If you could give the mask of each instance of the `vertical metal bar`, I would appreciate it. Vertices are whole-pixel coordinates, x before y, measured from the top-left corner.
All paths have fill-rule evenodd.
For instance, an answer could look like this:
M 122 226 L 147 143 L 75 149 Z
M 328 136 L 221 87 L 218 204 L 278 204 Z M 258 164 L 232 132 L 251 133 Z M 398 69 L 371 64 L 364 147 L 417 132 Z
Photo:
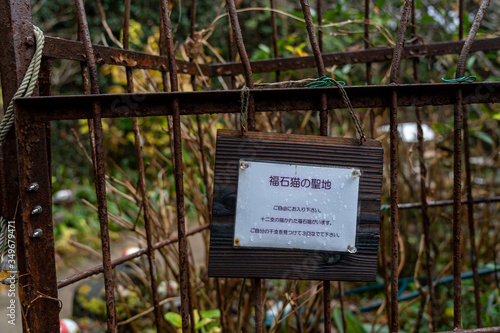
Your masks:
M 25 253 L 18 253 L 18 258 L 22 256 L 23 267 L 19 267 L 21 277 L 19 282 L 20 300 L 27 300 L 23 307 L 27 306 L 26 321 L 22 321 L 24 332 L 53 332 L 59 330 L 59 318 L 60 304 L 58 300 L 57 281 L 56 274 L 52 216 L 50 158 L 51 158 L 50 127 L 49 123 L 33 123 L 23 117 L 23 111 L 16 108 L 16 128 L 18 153 L 19 161 L 18 166 L 20 178 L 20 212 L 17 225 L 22 223 L 22 233 L 16 230 L 18 244 L 22 242 L 25 247 Z M 43 95 L 50 94 L 51 61 L 44 57 L 40 69 L 42 74 L 39 78 L 39 86 Z M 38 190 L 34 191 L 28 190 L 32 183 L 38 183 Z M 38 214 L 33 213 L 36 206 L 41 210 Z M 40 261 L 40 254 L 45 255 L 44 259 Z
M 0 67 L 4 113 L 21 83 L 35 50 L 34 44 L 27 43 L 28 40 L 34 41 L 34 36 L 31 9 L 31 0 L 9 0 L 0 2 L 0 33 L 2 37 L 0 41 Z M 22 214 L 15 214 L 20 191 L 19 185 L 18 154 L 15 130 L 11 130 L 4 143 L 0 144 L 0 215 L 9 221 L 15 218 L 17 263 L 19 275 L 25 277 L 19 279 L 19 287 L 29 284 L 28 270 L 30 266 L 24 239 L 25 232 Z M 28 289 L 20 287 L 18 291 L 20 299 L 32 300 L 33 293 Z M 29 329 L 23 320 L 23 328 L 25 332 Z M 26 305 L 21 304 L 22 311 L 26 310 Z M 31 315 L 26 320 L 31 323 Z M 49 316 L 53 314 L 51 310 Z M 37 92 L 35 88 L 34 94 Z M 49 276 L 49 280 L 53 277 Z
M 390 188 L 391 200 L 390 204 L 391 212 L 391 272 L 391 319 L 390 328 L 391 332 L 399 332 L 398 305 L 398 256 L 399 246 L 398 242 L 399 234 L 398 207 L 398 134 L 397 128 L 398 124 L 397 115 L 398 99 L 396 90 L 393 90 L 391 97 L 390 116 L 390 162 L 391 184 Z M 398 80 L 399 67 L 405 42 L 405 35 L 410 12 L 411 12 L 411 0 L 405 0 L 403 5 L 400 24 L 391 68 L 390 79 L 392 85 L 396 85 Z
M 389 287 L 389 278 L 387 272 L 387 262 L 385 254 L 385 216 L 382 211 L 380 214 L 380 247 L 381 257 L 382 275 L 384 283 L 384 292 L 386 303 L 386 308 L 387 322 L 391 324 L 391 300 L 389 294 L 390 294 Z
M 308 0 L 300 0 L 301 5 L 311 46 L 314 55 L 319 76 L 325 76 L 326 74 L 320 46 L 317 40 Z M 331 323 L 330 294 L 329 296 L 330 288 L 330 281 L 325 281 L 322 282 L 324 286 L 323 294 L 325 326 L 324 328 L 325 332 L 331 332 Z M 328 136 L 328 120 L 327 97 L 326 93 L 322 93 L 320 100 L 320 135 L 324 136 Z M 344 309 L 342 305 L 341 309 L 343 318 L 344 316 Z M 342 295 L 340 293 L 339 296 L 342 299 Z M 318 4 L 320 6 L 319 1 Z
M 228 48 L 228 52 L 229 62 L 231 62 L 235 60 L 234 46 L 234 42 L 233 31 L 231 25 L 231 19 L 228 14 L 227 21 L 227 34 Z M 236 77 L 234 75 L 230 75 L 230 88 L 232 89 L 236 89 L 237 85 Z M 237 125 L 234 126 L 237 127 Z
M 461 40 L 463 39 L 464 29 L 464 16 L 465 0 L 458 0 L 459 4 L 459 32 L 458 30 L 459 36 L 459 40 Z
M 464 146 L 465 169 L 466 175 L 467 210 L 468 216 L 468 222 L 470 246 L 471 266 L 473 274 L 474 292 L 476 316 L 476 323 L 478 327 L 482 327 L 481 318 L 481 307 L 479 289 L 479 279 L 477 269 L 477 258 L 475 240 L 474 215 L 474 209 L 472 191 L 470 156 L 469 134 L 468 121 L 468 114 L 467 107 L 463 106 L 463 124 Z M 465 5 L 464 0 L 459 0 L 459 17 L 460 21 L 459 26 L 459 39 L 462 40 L 464 32 L 464 9 Z
M 245 47 L 243 40 L 242 32 L 240 27 L 235 5 L 234 0 L 226 0 L 226 9 L 228 13 L 235 42 L 242 62 L 246 84 L 249 89 L 253 89 L 254 85 L 251 66 Z M 263 310 L 261 292 L 261 279 L 257 278 L 253 279 L 254 289 L 255 319 L 256 332 L 261 333 L 263 329 L 262 328 Z M 252 95 L 250 95 L 248 109 L 248 128 L 251 132 L 255 130 L 255 113 L 254 100 Z
M 306 24 L 306 27 L 316 63 L 318 73 L 320 77 L 326 75 L 324 64 L 320 48 L 316 37 L 314 25 L 312 18 L 309 4 L 308 0 L 300 0 L 300 1 Z M 320 133 L 323 137 L 328 135 L 328 117 L 327 100 L 327 96 L 325 93 L 321 95 L 320 104 Z
M 365 3 L 364 20 L 365 18 L 364 29 L 364 44 L 365 50 L 369 49 L 370 48 L 369 39 L 369 33 L 370 5 L 370 0 L 365 0 L 364 5 Z M 366 65 L 366 81 L 368 85 L 372 85 L 372 69 L 371 62 L 367 62 Z M 372 132 L 372 136 L 373 138 L 373 134 Z
M 263 332 L 263 312 L 262 305 L 263 307 L 262 298 L 262 282 L 260 278 L 255 278 L 251 281 L 253 281 L 254 302 L 255 312 L 255 333 L 259 333 Z
M 143 158 L 139 124 L 137 117 L 132 117 L 136 155 L 138 162 L 138 166 L 139 186 L 142 200 L 144 215 L 144 222 L 146 235 L 148 263 L 149 265 L 150 285 L 155 318 L 155 324 L 158 332 L 163 332 L 163 317 L 159 300 L 157 285 L 155 255 L 152 246 L 151 216 L 149 199 L 147 195 L 147 191 L 145 171 Z M 123 25 L 123 49 L 129 49 L 129 30 L 130 16 L 131 0 L 125 0 L 124 18 Z M 132 71 L 131 67 L 126 67 L 127 89 L 128 93 L 134 93 L 134 85 Z
M 340 304 L 342 315 L 342 320 L 343 332 L 347 332 L 347 325 L 345 313 L 344 308 L 344 303 L 343 298 L 344 300 L 344 295 L 342 283 L 341 281 L 338 281 L 339 295 Z
M 331 332 L 331 327 L 332 323 L 331 318 L 331 285 L 330 281 L 323 281 L 323 298 L 324 298 L 323 302 L 324 324 L 324 332 Z M 340 283 L 339 281 L 339 296 L 340 294 Z
M 24 118 L 22 110 L 16 109 L 16 130 L 18 147 L 21 203 L 20 208 L 20 219 L 23 225 L 23 234 L 17 233 L 18 237 L 23 239 L 26 251 L 24 260 L 27 270 L 23 268 L 19 273 L 25 276 L 19 279 L 20 290 L 27 295 L 26 299 L 29 310 L 27 314 L 27 321 L 22 323 L 26 332 L 59 332 L 59 317 L 60 305 L 58 299 L 52 216 L 51 187 L 51 177 L 49 173 L 50 162 L 47 147 L 51 142 L 47 142 L 46 123 L 34 123 Z M 36 191 L 28 191 L 29 185 L 37 182 L 39 189 Z M 35 207 L 39 207 L 39 212 L 35 211 Z M 40 255 L 44 256 L 42 261 Z
M 456 100 L 454 106 L 454 187 L 453 191 L 454 195 L 453 224 L 453 258 L 454 265 L 453 269 L 454 277 L 454 329 L 461 329 L 461 207 L 461 146 L 462 140 L 461 131 L 465 125 L 462 124 L 464 116 L 463 107 L 462 89 L 456 90 Z M 457 65 L 456 78 L 464 77 L 466 59 L 490 2 L 490 0 L 483 0 L 471 28 L 463 47 Z M 469 223 L 474 222 L 470 218 Z M 476 308 L 480 305 L 476 302 Z
M 202 129 L 202 124 L 200 116 L 196 114 L 196 118 L 198 129 L 198 137 L 199 139 L 202 164 L 203 179 L 205 183 L 205 187 L 207 195 L 207 199 L 208 209 L 210 213 L 211 211 L 210 202 L 208 192 L 208 182 L 206 172 L 206 167 L 204 147 Z M 189 303 L 189 310 L 191 322 L 191 333 L 195 333 L 196 328 L 196 324 L 193 305 L 192 294 L 191 280 L 190 276 L 189 263 L 188 266 L 188 290 L 190 302 Z M 196 0 L 192 0 L 190 10 L 190 34 L 192 39 L 194 40 L 196 24 Z M 191 79 L 192 90 L 196 92 L 196 77 L 192 74 Z M 189 61 L 194 61 L 190 57 Z
M 370 6 L 370 0 L 364 0 L 364 6 L 365 4 L 364 13 L 364 46 L 365 50 L 370 49 L 369 38 L 370 38 L 369 33 Z M 370 61 L 365 64 L 366 68 L 366 81 L 367 85 L 372 85 L 372 67 Z M 374 126 L 375 116 L 372 108 L 370 114 L 370 137 L 374 139 Z
M 114 293 L 114 283 L 112 273 L 110 250 L 109 232 L 106 195 L 105 166 L 103 140 L 103 135 L 100 106 L 97 102 L 93 104 L 93 118 L 95 138 L 95 169 L 94 167 L 96 192 L 98 204 L 98 211 L 101 233 L 105 287 L 107 316 L 107 325 L 108 331 L 113 332 L 116 328 L 116 319 Z M 77 10 L 80 34 L 84 43 L 90 76 L 92 94 L 99 94 L 98 76 L 95 58 L 90 37 L 83 0 L 75 0 Z
M 31 2 L 28 0 L 9 0 L 0 2 L 0 14 L 2 18 L 0 21 L 0 32 L 2 37 L 0 40 L 0 57 L 2 60 L 0 63 L 1 81 L 4 112 L 6 110 L 11 100 L 21 83 L 35 50 L 35 43 L 28 43 L 28 41 L 34 42 L 33 24 L 31 13 Z M 0 215 L 7 219 L 14 218 L 16 209 L 19 191 L 18 174 L 18 170 L 16 166 L 17 158 L 17 153 L 15 132 L 13 129 L 4 143 L 0 144 Z M 17 226 L 17 233 L 22 234 L 22 225 Z M 18 244 L 17 250 L 22 252 L 23 244 Z
M 180 120 L 180 108 L 178 99 L 174 99 L 172 104 L 173 114 L 174 153 L 174 167 L 176 194 L 177 208 L 178 236 L 179 251 L 180 283 L 181 306 L 182 328 L 183 333 L 187 332 L 189 328 L 189 310 L 190 306 L 189 287 L 189 274 L 188 276 L 189 264 L 187 254 L 187 246 L 185 226 L 185 213 L 184 198 L 183 177 L 182 146 Z M 162 29 L 165 33 L 164 37 L 166 42 L 167 57 L 169 62 L 169 67 L 171 87 L 172 92 L 178 91 L 177 65 L 176 65 L 174 44 L 168 5 L 168 0 L 160 0 L 162 21 Z
M 276 13 L 273 11 L 271 11 L 271 16 L 272 36 L 272 46 L 274 58 L 278 58 L 279 57 L 278 44 L 278 35 L 276 19 Z M 270 0 L 270 5 L 271 9 L 275 10 L 275 0 Z M 275 73 L 276 77 L 276 81 L 279 82 L 280 80 L 280 71 L 276 71 Z
M 234 2 L 234 0 L 226 0 L 226 9 L 228 12 L 231 24 L 234 39 L 242 62 L 246 84 L 249 89 L 253 89 L 254 85 L 251 66 L 245 47 L 241 30 Z M 255 113 L 254 100 L 251 94 L 249 99 L 248 114 L 248 126 L 251 131 L 255 130 Z
M 424 247 L 426 259 L 426 263 L 425 267 L 426 273 L 426 280 L 429 297 L 429 304 L 431 320 L 431 327 L 434 332 L 438 330 L 436 316 L 434 290 L 432 280 L 432 268 L 433 264 L 430 251 L 430 221 L 428 213 L 427 200 L 427 189 L 426 180 L 427 170 L 424 157 L 424 149 L 422 123 L 422 107 L 415 107 L 416 120 L 418 125 L 417 128 L 417 148 L 419 160 L 420 172 L 420 199 L 422 206 L 422 219 L 424 234 Z M 416 29 L 417 25 L 416 18 L 416 3 L 412 1 L 411 24 L 411 34 L 412 38 L 416 38 L 417 34 Z M 414 57 L 413 64 L 413 76 L 415 83 L 419 83 L 419 59 Z M 425 304 L 425 297 L 422 294 L 421 305 L 422 312 Z M 415 39 L 414 44 L 418 43 Z M 418 332 L 418 326 L 416 325 L 417 329 Z M 422 314 L 420 314 L 420 319 Z
M 275 0 L 270 0 L 270 6 L 272 10 L 271 13 L 272 38 L 272 46 L 274 58 L 278 58 L 279 56 L 278 45 L 278 36 L 276 18 L 276 13 L 274 12 L 275 6 Z M 286 129 L 285 130 L 285 125 L 284 112 L 279 110 L 280 126 L 281 133 L 285 133 Z M 277 83 L 281 80 L 280 71 L 278 70 L 279 71 L 275 71 L 275 79 Z
M 318 35 L 318 43 L 320 51 L 323 52 L 323 32 L 321 26 L 323 21 L 322 6 L 322 0 L 317 0 L 317 9 L 316 7 L 317 15 Z

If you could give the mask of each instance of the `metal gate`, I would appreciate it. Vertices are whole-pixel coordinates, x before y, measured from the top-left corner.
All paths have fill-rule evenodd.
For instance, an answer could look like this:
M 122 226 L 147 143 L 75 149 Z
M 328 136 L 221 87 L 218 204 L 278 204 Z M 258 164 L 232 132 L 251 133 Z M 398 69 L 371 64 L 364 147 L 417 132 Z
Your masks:
M 1 215 L 6 218 L 16 217 L 18 269 L 25 317 L 22 323 L 26 332 L 59 332 L 59 312 L 58 289 L 99 273 L 104 273 L 105 283 L 108 333 L 116 330 L 115 304 L 112 271 L 116 265 L 142 255 L 148 257 L 157 330 L 164 331 L 163 318 L 158 296 L 154 267 L 154 250 L 178 241 L 179 255 L 182 332 L 190 331 L 190 299 L 186 237 L 206 229 L 208 225 L 186 232 L 183 179 L 183 160 L 180 121 L 182 116 L 240 112 L 240 90 L 178 92 L 178 73 L 210 77 L 243 75 L 251 93 L 248 112 L 248 130 L 255 130 L 255 113 L 275 111 L 319 110 L 320 135 L 328 135 L 328 110 L 344 108 L 344 101 L 335 87 L 282 89 L 268 90 L 255 88 L 252 74 L 316 67 L 319 76 L 326 75 L 325 66 L 366 63 L 366 86 L 344 87 L 354 108 L 388 107 L 390 111 L 390 247 L 391 259 L 390 289 L 388 314 L 391 332 L 398 332 L 398 261 L 399 209 L 421 207 L 426 252 L 428 258 L 430 240 L 428 207 L 434 205 L 453 205 L 453 237 L 454 331 L 481 332 L 499 332 L 500 327 L 461 330 L 461 260 L 464 246 L 461 237 L 462 203 L 466 201 L 472 251 L 477 317 L 481 328 L 477 269 L 474 238 L 473 204 L 480 202 L 499 202 L 499 197 L 473 199 L 472 190 L 466 104 L 500 103 L 500 82 L 419 84 L 418 58 L 460 53 L 455 78 L 464 77 L 465 62 L 470 51 L 500 50 L 500 37 L 474 40 L 490 1 L 483 0 L 464 42 L 464 0 L 459 0 L 459 41 L 421 44 L 415 39 L 412 45 L 404 47 L 407 25 L 411 22 L 411 36 L 416 37 L 417 29 L 414 1 L 404 0 L 395 48 L 370 49 L 368 22 L 371 14 L 370 1 L 365 0 L 365 50 L 322 55 L 322 33 L 316 34 L 308 0 L 300 0 L 309 39 L 314 56 L 275 59 L 251 62 L 246 52 L 234 0 L 226 0 L 226 8 L 229 15 L 230 50 L 235 42 L 241 62 L 208 65 L 176 60 L 168 0 L 160 0 L 160 35 L 165 47 L 160 47 L 160 57 L 130 50 L 128 29 L 131 1 L 125 0 L 123 49 L 92 45 L 83 0 L 76 0 L 80 42 L 46 36 L 37 91 L 38 97 L 15 99 L 15 128 L 1 146 L 0 171 Z M 147 247 L 133 254 L 111 261 L 107 209 L 102 118 L 133 117 L 139 166 L 140 192 L 145 203 L 148 199 L 137 117 L 171 116 L 178 230 L 178 236 L 153 245 L 147 208 L 144 212 Z M 59 281 L 55 271 L 51 191 L 50 121 L 89 119 L 103 258 L 103 265 Z M 420 125 L 418 148 L 421 178 L 421 203 L 398 206 L 398 112 L 405 112 L 412 107 L 420 124 L 422 105 L 454 105 L 454 189 L 452 202 L 427 202 L 423 139 Z M 3 0 L 0 4 L 2 44 L 1 68 L 4 105 L 8 105 L 21 81 L 35 49 L 30 0 Z M 80 62 L 85 96 L 50 96 L 52 59 L 65 59 Z M 98 63 L 126 66 L 128 94 L 100 95 L 97 67 Z M 163 74 L 166 93 L 140 94 L 133 92 L 132 68 L 159 70 Z M 392 61 L 389 85 L 372 85 L 371 63 Z M 254 279 L 256 332 L 262 332 L 263 310 L 261 295 L 261 279 Z M 413 84 L 401 84 L 397 81 L 401 59 L 411 59 L 415 70 Z M 331 293 L 329 281 L 324 281 L 324 314 L 330 314 Z M 431 307 L 437 306 L 432 293 L 433 288 L 429 265 L 427 265 L 427 283 Z M 195 34 L 196 0 L 191 0 L 191 36 Z M 273 45 L 276 51 L 277 35 L 275 11 L 271 11 Z M 317 22 L 322 22 L 323 1 L 317 0 Z M 331 315 L 325 315 L 325 331 L 331 331 Z M 465 177 L 462 176 L 462 140 L 465 153 Z M 462 201 L 462 182 L 464 178 L 467 197 Z M 167 84 L 167 71 L 170 75 L 170 85 Z

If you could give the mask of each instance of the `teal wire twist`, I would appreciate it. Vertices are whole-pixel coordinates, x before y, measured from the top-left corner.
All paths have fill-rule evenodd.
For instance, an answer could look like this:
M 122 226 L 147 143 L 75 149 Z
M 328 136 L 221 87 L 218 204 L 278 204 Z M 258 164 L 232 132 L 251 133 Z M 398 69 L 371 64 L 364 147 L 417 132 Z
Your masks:
M 446 79 L 444 78 L 440 79 L 444 82 L 451 83 L 470 82 L 469 83 L 473 82 L 477 80 L 477 77 L 473 75 L 471 75 L 467 77 L 465 76 L 460 78 L 452 79 Z
M 325 87 L 332 86 L 336 85 L 335 80 L 332 79 L 325 76 L 323 76 L 310 83 L 305 85 L 305 87 Z M 346 83 L 343 81 L 336 81 L 337 82 L 343 86 L 345 86 Z

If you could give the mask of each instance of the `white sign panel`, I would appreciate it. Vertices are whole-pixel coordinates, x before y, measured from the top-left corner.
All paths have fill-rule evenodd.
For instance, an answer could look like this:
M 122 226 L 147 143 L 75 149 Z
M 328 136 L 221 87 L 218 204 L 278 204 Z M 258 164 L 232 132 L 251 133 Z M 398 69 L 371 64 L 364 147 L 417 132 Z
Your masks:
M 234 241 L 235 247 L 258 247 L 334 251 L 355 253 L 356 228 L 358 215 L 358 201 L 359 185 L 361 173 L 359 169 L 338 167 L 254 161 L 241 159 L 240 163 L 238 183 Z

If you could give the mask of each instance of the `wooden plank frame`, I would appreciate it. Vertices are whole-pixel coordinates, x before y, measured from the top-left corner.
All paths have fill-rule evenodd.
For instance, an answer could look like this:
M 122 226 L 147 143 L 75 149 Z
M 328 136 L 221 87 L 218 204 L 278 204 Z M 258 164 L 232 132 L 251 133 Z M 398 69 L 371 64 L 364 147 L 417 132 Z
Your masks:
M 246 132 L 243 138 L 240 131 L 218 130 L 215 163 L 213 204 L 208 273 L 210 277 L 268 278 L 285 279 L 347 281 L 375 281 L 376 275 L 380 225 L 380 209 L 382 190 L 383 152 L 380 141 L 368 139 L 362 146 L 357 139 L 255 132 Z M 358 168 L 362 170 L 359 195 L 360 211 L 356 233 L 356 241 L 357 253 L 280 249 L 250 248 L 236 248 L 233 243 L 239 162 L 242 158 L 284 162 Z

